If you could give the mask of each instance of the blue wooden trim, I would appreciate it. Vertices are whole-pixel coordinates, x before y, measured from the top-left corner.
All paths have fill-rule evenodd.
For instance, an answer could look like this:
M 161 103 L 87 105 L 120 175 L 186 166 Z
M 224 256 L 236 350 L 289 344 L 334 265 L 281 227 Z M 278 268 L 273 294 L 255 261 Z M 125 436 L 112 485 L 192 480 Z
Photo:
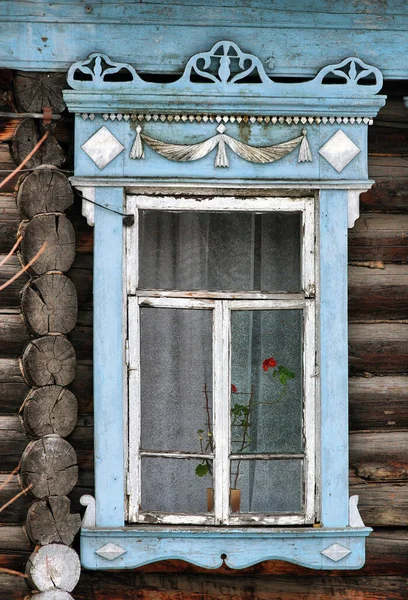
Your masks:
M 357 569 L 362 567 L 365 561 L 365 538 L 371 532 L 371 528 L 321 529 L 304 528 L 295 530 L 270 529 L 260 528 L 243 530 L 209 529 L 173 529 L 147 528 L 143 529 L 137 528 L 116 530 L 81 529 L 81 558 L 83 566 L 89 569 L 127 569 L 139 567 L 154 561 L 172 559 L 185 560 L 204 568 L 215 569 L 224 564 L 221 555 L 226 555 L 225 563 L 231 568 L 242 569 L 265 560 L 285 560 L 306 567 L 316 569 Z M 113 544 L 126 551 L 112 561 L 95 553 L 106 544 Z M 337 561 L 332 560 L 320 552 L 336 544 L 351 551 L 348 555 Z
M 122 217 L 95 205 L 94 278 L 94 408 L 95 430 L 95 473 L 96 525 L 109 527 L 122 526 L 124 522 L 124 474 L 123 381 L 124 347 L 122 325 L 123 314 L 122 291 L 123 282 L 122 267 L 123 244 L 122 237 Z M 95 199 L 98 203 L 118 211 L 123 212 L 123 188 L 119 187 L 97 188 Z
M 168 180 L 176 178 L 181 184 L 185 181 L 196 179 L 206 180 L 210 185 L 220 180 L 238 183 L 241 179 L 263 181 L 270 187 L 273 180 L 290 182 L 296 180 L 323 182 L 325 180 L 342 182 L 348 179 L 367 179 L 367 124 L 362 123 L 290 123 L 226 123 L 226 133 L 235 139 L 254 146 L 267 146 L 281 143 L 300 136 L 305 128 L 312 157 L 312 162 L 299 162 L 299 146 L 286 156 L 272 163 L 259 164 L 250 162 L 240 157 L 227 147 L 226 151 L 229 161 L 229 168 L 220 168 L 215 166 L 217 148 L 199 160 L 179 162 L 161 156 L 143 141 L 144 159 L 131 159 L 131 150 L 137 135 L 136 128 L 139 123 L 128 120 L 105 120 L 99 115 L 92 120 L 76 115 L 75 122 L 75 176 L 88 177 L 155 179 L 164 178 Z M 196 144 L 217 134 L 218 122 L 164 122 L 151 120 L 141 122 L 142 133 L 154 138 L 174 144 Z M 124 146 L 124 150 L 101 170 L 82 149 L 83 144 L 102 128 L 104 126 Z M 360 153 L 339 173 L 319 154 L 319 149 L 340 129 L 360 148 Z
M 262 50 L 260 57 L 264 65 L 268 59 L 269 70 L 275 75 L 311 76 L 327 62 L 336 62 L 340 47 L 342 56 L 355 54 L 375 64 L 390 78 L 408 78 L 408 41 L 405 33 L 408 28 L 407 4 L 402 0 L 378 4 L 378 0 L 365 0 L 363 12 L 360 6 L 343 0 L 337 0 L 335 12 L 329 13 L 324 0 L 294 4 L 289 0 L 279 2 L 279 11 L 274 5 L 257 0 L 244 4 L 238 0 L 228 2 L 226 7 L 217 2 L 200 6 L 194 1 L 176 3 L 159 1 L 146 3 L 88 2 L 92 12 L 86 12 L 84 3 L 79 0 L 45 4 L 41 1 L 3 0 L 0 4 L 0 64 L 4 67 L 26 70 L 67 70 L 72 62 L 82 59 L 93 51 L 108 51 L 120 61 L 129 61 L 129 57 L 135 57 L 138 67 L 147 72 L 180 72 L 186 61 L 197 49 L 224 37 L 239 39 L 244 49 L 252 49 L 255 42 Z M 159 35 L 160 43 L 152 43 Z
M 320 366 L 321 381 L 321 519 L 324 527 L 346 527 L 348 523 L 348 371 L 347 298 L 347 248 L 348 194 L 343 190 L 321 190 L 320 195 L 320 318 L 321 339 Z
M 262 62 L 256 55 L 243 52 L 235 42 L 228 40 L 217 41 L 209 50 L 204 50 L 190 57 L 181 77 L 174 82 L 161 84 L 144 81 L 138 74 L 133 65 L 112 59 L 106 53 L 92 52 L 87 59 L 73 63 L 67 74 L 67 83 L 74 91 L 65 91 L 64 98 L 70 111 L 97 113 L 117 111 L 143 112 L 151 110 L 155 113 L 197 112 L 202 113 L 234 112 L 253 115 L 277 114 L 302 116 L 333 114 L 337 116 L 374 116 L 385 101 L 384 97 L 375 97 L 382 87 L 383 79 L 379 69 L 354 56 L 343 59 L 320 69 L 313 79 L 298 83 L 287 83 L 277 82 L 267 75 Z M 120 72 L 126 75 L 126 81 L 115 80 L 114 76 Z M 246 81 L 248 77 L 257 77 L 257 82 Z M 193 81 L 198 75 L 204 83 Z M 231 52 L 238 58 L 231 59 Z

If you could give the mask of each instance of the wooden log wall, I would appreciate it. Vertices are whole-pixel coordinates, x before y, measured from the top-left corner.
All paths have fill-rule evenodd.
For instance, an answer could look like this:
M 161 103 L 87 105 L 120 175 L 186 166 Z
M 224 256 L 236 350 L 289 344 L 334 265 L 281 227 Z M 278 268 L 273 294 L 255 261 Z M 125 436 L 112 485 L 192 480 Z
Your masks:
M 373 189 L 361 197 L 361 216 L 350 233 L 349 259 L 350 351 L 350 493 L 360 495 L 360 510 L 365 523 L 375 529 L 367 541 L 367 561 L 362 570 L 348 572 L 314 571 L 278 561 L 269 561 L 237 572 L 224 567 L 213 573 L 179 561 L 167 561 L 150 565 L 131 572 L 82 572 L 80 580 L 72 595 L 76 600 L 320 600 L 402 600 L 407 598 L 408 550 L 408 365 L 407 361 L 408 319 L 408 247 L 406 234 L 408 223 L 408 110 L 403 107 L 401 87 L 389 87 L 384 91 L 392 96 L 369 131 L 370 176 L 378 181 Z M 71 207 L 60 197 L 58 208 L 42 196 L 38 212 L 50 214 L 66 212 L 75 230 L 76 257 L 65 275 L 75 286 L 78 304 L 77 322 L 73 330 L 72 287 L 61 285 L 63 275 L 42 280 L 43 273 L 21 278 L 0 295 L 0 487 L 17 463 L 28 442 L 27 433 L 47 443 L 55 435 L 65 439 L 76 451 L 79 469 L 78 483 L 70 493 L 39 499 L 35 504 L 27 494 L 22 496 L 0 514 L 0 567 L 22 571 L 33 547 L 26 533 L 27 514 L 36 506 L 36 519 L 29 521 L 28 530 L 35 541 L 39 530 L 45 544 L 70 543 L 71 520 L 80 509 L 78 497 L 93 490 L 92 394 L 92 230 L 81 215 L 78 198 Z M 76 354 L 76 378 L 68 385 L 55 381 L 57 374 L 39 370 L 48 383 L 32 390 L 19 371 L 19 356 L 29 347 L 29 371 L 37 353 L 33 346 L 52 335 L 71 342 Z M 0 251 L 5 254 L 15 240 L 23 207 L 10 186 L 0 198 Z M 8 573 L 0 573 L 0 600 L 22 600 L 27 593 L 26 580 Z M 66 288 L 66 311 L 54 310 L 51 318 L 43 313 L 35 315 L 43 299 Z M 0 491 L 0 506 L 20 491 L 19 479 L 16 474 Z M 70 122 L 57 124 L 55 137 L 69 155 Z M 12 165 L 8 143 L 17 128 L 10 125 L 0 149 L 3 164 Z M 0 281 L 4 281 L 20 267 L 16 259 L 0 268 Z M 67 434 L 75 420 L 72 394 L 78 402 L 78 415 L 73 433 Z M 38 412 L 43 405 L 50 418 L 42 422 Z M 48 523 L 52 517 L 56 526 L 44 532 L 43 522 Z M 23 214 L 25 219 L 34 220 L 37 212 Z M 22 424 L 19 410 L 26 398 Z M 24 322 L 19 315 L 21 301 L 23 306 Z M 39 476 L 34 483 L 41 487 L 44 483 Z M 32 441 L 31 448 L 37 449 L 39 441 Z M 75 465 L 68 461 L 68 472 Z M 54 486 L 54 480 L 44 486 Z
M 20 496 L 29 506 L 21 520 L 25 521 L 24 533 L 35 547 L 27 562 L 25 579 L 31 588 L 50 600 L 59 597 L 68 599 L 79 578 L 79 559 L 76 551 L 69 547 L 80 527 L 80 514 L 70 512 L 69 494 L 79 480 L 76 452 L 65 438 L 73 431 L 77 420 L 78 404 L 74 393 L 66 387 L 75 379 L 77 363 L 75 351 L 67 336 L 74 329 L 77 318 L 77 297 L 75 285 L 64 273 L 69 270 L 75 258 L 75 231 L 65 212 L 73 203 L 73 192 L 66 175 L 57 168 L 65 163 L 64 153 L 55 136 L 55 124 L 44 124 L 40 119 L 26 118 L 8 130 L 10 155 L 15 165 L 19 165 L 48 128 L 49 136 L 27 164 L 26 172 L 19 178 L 13 194 L 3 196 L 6 215 L 11 216 L 7 223 L 9 239 L 3 241 L 6 252 L 16 236 L 20 239 L 18 262 L 14 260 L 14 269 L 33 261 L 26 277 L 18 283 L 5 300 L 5 311 L 1 313 L 3 337 L 0 347 L 10 360 L 17 361 L 23 386 L 18 389 L 24 396 L 16 416 L 9 414 L 2 416 L 4 436 L 2 442 L 6 447 L 11 431 L 13 442 L 19 436 L 21 456 L 15 445 L 7 455 L 3 469 L 8 461 L 10 471 L 15 471 L 18 463 L 18 482 L 26 496 Z M 40 113 L 49 105 L 54 112 L 64 110 L 61 93 L 64 75 L 50 75 L 17 73 L 13 80 L 14 96 L 12 105 L 17 111 Z M 1 489 L 6 497 L 16 482 L 12 479 Z M 13 501 L 9 506 L 9 515 L 15 515 L 17 507 Z M 6 390 L 7 411 L 12 404 Z M 22 535 L 20 527 L 13 532 Z M 12 273 L 12 262 L 7 266 Z

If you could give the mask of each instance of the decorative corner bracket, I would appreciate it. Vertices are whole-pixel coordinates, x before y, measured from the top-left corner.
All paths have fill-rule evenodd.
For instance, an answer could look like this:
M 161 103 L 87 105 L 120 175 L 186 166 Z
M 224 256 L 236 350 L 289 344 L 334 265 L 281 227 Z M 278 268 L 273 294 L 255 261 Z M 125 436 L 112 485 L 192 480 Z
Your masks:
M 84 506 L 86 506 L 86 510 L 83 518 L 81 527 L 85 529 L 94 528 L 96 524 L 95 499 L 92 495 L 83 495 L 80 499 L 80 503 Z

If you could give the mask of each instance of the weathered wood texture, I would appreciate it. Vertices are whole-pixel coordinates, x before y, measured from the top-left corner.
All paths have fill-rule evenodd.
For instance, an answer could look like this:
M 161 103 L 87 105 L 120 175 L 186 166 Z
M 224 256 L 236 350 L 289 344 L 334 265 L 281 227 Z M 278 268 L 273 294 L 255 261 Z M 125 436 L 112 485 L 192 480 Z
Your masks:
M 62 95 L 62 91 L 66 86 L 66 79 L 64 73 L 57 73 L 27 72 L 19 71 L 14 78 L 14 95 L 16 99 L 17 108 L 23 112 L 34 112 L 38 113 L 42 112 L 45 107 L 51 107 L 53 111 L 59 113 L 65 109 L 65 105 Z
M 35 550 L 28 561 L 26 570 L 28 575 L 28 583 L 35 589 L 42 591 L 53 590 L 55 588 L 70 592 L 74 589 L 79 580 L 81 567 L 79 558 L 77 554 L 73 549 L 61 544 L 50 544 Z
M 408 377 L 404 375 L 388 375 L 377 377 L 351 377 L 349 387 L 350 413 L 350 430 L 381 430 L 399 428 L 408 429 Z
M 47 245 L 43 252 L 35 263 L 31 267 L 32 272 L 39 275 L 52 270 L 68 271 L 74 261 L 75 255 L 75 234 L 72 225 L 65 215 L 60 213 L 51 214 L 50 213 L 35 216 L 32 220 L 25 224 L 20 228 L 20 232 L 24 235 L 21 245 L 21 252 L 24 264 L 27 264 L 37 253 L 45 242 Z
M 349 230 L 349 261 L 383 261 L 387 263 L 407 263 L 408 257 L 408 215 L 404 214 L 393 215 L 373 213 L 361 213 L 360 217 L 356 222 L 354 227 Z
M 0 358 L 0 415 L 10 415 L 18 412 L 26 397 L 30 389 L 23 377 L 20 368 L 18 358 Z M 77 371 L 76 376 L 69 388 L 77 398 L 79 406 L 79 412 L 82 414 L 88 414 L 92 412 L 92 362 L 89 360 L 80 360 L 77 364 Z
M 76 357 L 74 349 L 68 340 L 63 335 L 49 335 L 32 341 L 26 348 L 21 359 L 23 371 L 26 380 L 33 386 L 53 385 L 53 384 L 65 386 L 69 385 L 74 379 L 76 370 Z
M 400 319 L 407 319 L 408 293 L 408 265 L 392 264 L 385 265 L 380 263 L 378 268 L 371 268 L 364 266 L 349 266 L 349 321 L 361 320 Z
M 408 371 L 408 323 L 385 323 L 351 324 L 349 328 L 349 366 L 352 373 L 368 372 L 373 373 L 404 373 Z
M 53 167 L 44 165 L 43 167 L 36 170 L 29 174 L 22 182 L 19 188 L 17 198 L 17 204 L 22 218 L 26 218 L 30 219 L 37 214 L 51 212 L 63 212 L 73 204 L 73 191 L 66 176 Z
M 51 385 L 32 389 L 24 403 L 23 415 L 24 425 L 28 434 L 32 437 L 39 437 L 54 433 L 65 437 L 71 433 L 75 426 L 77 418 L 78 404 L 74 395 L 66 388 L 59 386 Z
M 11 154 L 15 164 L 19 165 L 31 151 L 44 134 L 41 123 L 33 119 L 27 118 L 21 122 L 17 128 L 11 144 Z M 36 152 L 32 158 L 26 163 L 25 167 L 31 169 L 44 164 L 59 167 L 66 161 L 61 147 L 51 133 Z
M 77 298 L 74 284 L 63 273 L 47 273 L 30 281 L 22 291 L 21 302 L 21 310 L 27 329 L 36 335 L 45 335 L 49 333 L 58 333 L 67 334 L 75 327 L 77 316 Z
M 41 500 L 32 504 L 28 512 L 26 524 L 29 537 L 35 543 L 43 545 L 53 543 L 60 543 L 68 545 L 72 544 L 73 540 L 81 525 L 81 518 L 79 513 L 73 514 L 70 513 L 70 502 L 68 498 L 64 496 L 51 496 L 45 500 Z
M 406 600 L 406 578 L 397 576 L 392 577 L 370 576 L 346 576 L 332 577 L 328 575 L 313 576 L 300 578 L 288 576 L 267 577 L 238 574 L 233 577 L 228 577 L 211 573 L 201 574 L 160 574 L 132 572 L 120 575 L 104 572 L 96 573 L 88 571 L 84 573 L 74 593 L 76 600 L 87 600 L 91 597 L 96 600 L 119 600 L 136 598 L 140 600 L 219 600 L 223 599 L 238 600 L 324 600 L 330 598 L 338 598 L 342 600 Z
M 77 457 L 74 450 L 71 445 L 58 435 L 51 434 L 29 443 L 21 459 L 21 474 L 23 486 L 27 487 L 31 485 L 30 493 L 36 497 L 41 499 L 50 496 L 63 496 L 69 493 L 74 487 L 78 477 Z

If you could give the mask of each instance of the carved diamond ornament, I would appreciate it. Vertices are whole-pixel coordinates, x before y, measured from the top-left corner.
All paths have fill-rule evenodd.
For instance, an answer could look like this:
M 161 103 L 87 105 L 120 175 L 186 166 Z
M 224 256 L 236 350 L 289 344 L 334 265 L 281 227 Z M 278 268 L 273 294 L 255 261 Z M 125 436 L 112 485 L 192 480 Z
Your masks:
M 351 553 L 351 550 L 337 543 L 330 546 L 320 553 L 324 555 L 334 562 L 336 562 L 342 559 Z
M 124 150 L 124 147 L 110 131 L 106 126 L 103 126 L 81 146 L 82 150 L 88 155 L 101 170 L 105 167 Z
M 360 153 L 360 150 L 356 144 L 340 129 L 319 149 L 319 152 L 332 167 L 339 173 Z
M 94 552 L 102 557 L 110 561 L 114 560 L 126 553 L 126 550 L 119 546 L 113 543 L 108 543 Z

